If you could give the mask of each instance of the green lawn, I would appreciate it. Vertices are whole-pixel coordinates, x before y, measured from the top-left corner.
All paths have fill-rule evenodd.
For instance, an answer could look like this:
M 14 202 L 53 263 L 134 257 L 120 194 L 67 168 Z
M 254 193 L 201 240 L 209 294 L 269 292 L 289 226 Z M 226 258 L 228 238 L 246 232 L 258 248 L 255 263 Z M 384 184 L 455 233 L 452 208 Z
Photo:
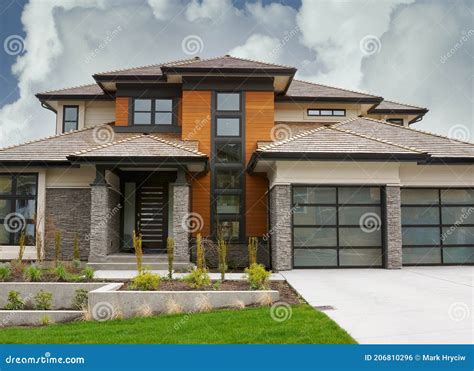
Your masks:
M 0 330 L 0 344 L 17 343 L 51 343 L 55 344 L 66 343 L 147 343 L 178 344 L 237 343 L 322 343 L 328 344 L 343 343 L 356 343 L 353 339 L 333 321 L 324 314 L 306 305 L 297 305 L 292 307 L 292 317 L 284 322 L 276 322 L 270 317 L 270 307 L 253 308 L 241 310 L 222 310 L 205 313 L 171 315 L 146 318 L 137 318 L 104 322 L 78 322 L 33 328 L 8 328 Z

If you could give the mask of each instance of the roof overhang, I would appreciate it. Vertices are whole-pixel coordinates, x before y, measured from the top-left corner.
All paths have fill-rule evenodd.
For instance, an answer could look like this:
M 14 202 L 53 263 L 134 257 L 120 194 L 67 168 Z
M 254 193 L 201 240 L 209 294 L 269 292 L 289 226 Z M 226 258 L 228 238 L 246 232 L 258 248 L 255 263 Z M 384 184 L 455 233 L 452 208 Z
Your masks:
M 260 160 L 267 161 L 269 160 L 274 161 L 352 161 L 366 161 L 370 162 L 383 161 L 410 162 L 420 162 L 427 161 L 431 157 L 427 154 L 419 153 L 409 153 L 405 154 L 401 153 L 331 153 L 323 152 L 319 153 L 297 152 L 284 152 L 280 153 L 270 152 L 254 152 L 247 166 L 247 171 L 252 173 Z
M 372 108 L 367 112 L 369 113 L 384 114 L 413 114 L 417 115 L 421 114 L 423 115 L 425 114 L 430 110 L 426 109 L 382 109 Z
M 307 102 L 311 103 L 324 102 L 331 102 L 354 103 L 368 103 L 372 104 L 376 103 L 380 103 L 383 99 L 382 97 L 373 97 L 375 98 L 361 97 L 356 98 L 354 97 L 319 97 L 297 96 L 291 96 L 281 95 L 275 97 L 275 101 L 280 102 Z

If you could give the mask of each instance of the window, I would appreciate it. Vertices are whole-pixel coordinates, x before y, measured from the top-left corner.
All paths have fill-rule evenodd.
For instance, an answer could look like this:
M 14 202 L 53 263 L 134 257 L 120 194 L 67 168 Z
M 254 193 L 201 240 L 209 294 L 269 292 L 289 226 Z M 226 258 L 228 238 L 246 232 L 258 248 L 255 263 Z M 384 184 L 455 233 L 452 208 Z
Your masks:
M 388 118 L 386 121 L 390 123 L 392 123 L 398 125 L 403 126 L 404 122 L 405 121 L 401 118 Z
M 217 110 L 220 111 L 240 111 L 240 94 L 238 93 L 217 93 Z
M 243 127 L 244 113 L 242 109 L 242 94 L 238 92 L 215 92 L 212 123 L 213 127 L 213 136 L 211 166 L 212 178 L 212 204 L 211 209 L 214 235 L 220 234 L 226 238 L 239 241 L 243 239 L 244 233 L 244 225 L 242 215 L 244 198 L 243 180 L 245 173 L 244 169 L 243 148 L 244 138 Z
M 367 266 L 378 267 L 382 265 L 382 230 L 381 187 L 342 187 L 294 186 L 293 191 L 293 258 L 295 267 Z
M 133 125 L 171 125 L 174 123 L 173 104 L 173 99 L 143 99 L 134 99 L 133 108 Z
M 78 128 L 78 115 L 79 107 L 77 106 L 64 106 L 63 111 L 63 131 L 64 133 L 79 129 Z
M 35 238 L 35 220 L 37 197 L 37 174 L 0 174 L 0 245 L 17 245 L 22 231 L 26 234 L 26 244 L 30 245 L 34 244 Z
M 414 189 L 406 188 L 401 190 L 402 221 L 403 264 L 407 265 L 450 264 L 469 264 L 474 263 L 474 189 Z
M 307 115 L 310 116 L 346 116 L 346 110 L 344 109 L 308 109 L 307 111 Z

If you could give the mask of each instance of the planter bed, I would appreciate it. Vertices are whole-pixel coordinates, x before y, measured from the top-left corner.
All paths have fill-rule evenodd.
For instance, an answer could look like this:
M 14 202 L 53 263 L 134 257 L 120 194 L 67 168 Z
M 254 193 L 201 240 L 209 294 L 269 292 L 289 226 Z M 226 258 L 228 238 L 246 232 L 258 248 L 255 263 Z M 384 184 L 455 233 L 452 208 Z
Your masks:
M 36 326 L 44 324 L 45 317 L 47 317 L 49 323 L 54 323 L 69 322 L 77 319 L 81 317 L 82 313 L 81 311 L 71 310 L 0 310 L 0 327 L 15 326 Z
M 96 282 L 94 283 L 47 282 L 46 282 L 0 282 L 0 309 L 4 308 L 7 302 L 8 294 L 11 291 L 17 291 L 25 301 L 27 305 L 31 304 L 33 297 L 41 290 L 52 293 L 53 295 L 52 310 L 64 309 L 68 309 L 72 308 L 72 303 L 77 289 L 84 289 L 88 291 L 94 290 L 105 285 L 105 283 Z
M 249 290 L 248 283 L 240 281 L 224 281 L 217 290 L 210 287 L 206 289 L 191 289 L 184 281 L 160 281 L 159 291 L 134 291 L 128 290 L 128 285 L 121 283 L 112 283 L 98 289 L 89 292 L 89 309 L 94 319 L 99 320 L 107 320 L 119 316 L 126 318 L 147 314 L 191 312 L 207 311 L 220 308 L 242 308 L 247 306 L 266 305 L 279 301 L 284 301 L 290 304 L 295 304 L 300 302 L 297 296 L 288 284 L 284 282 L 270 282 L 270 290 Z

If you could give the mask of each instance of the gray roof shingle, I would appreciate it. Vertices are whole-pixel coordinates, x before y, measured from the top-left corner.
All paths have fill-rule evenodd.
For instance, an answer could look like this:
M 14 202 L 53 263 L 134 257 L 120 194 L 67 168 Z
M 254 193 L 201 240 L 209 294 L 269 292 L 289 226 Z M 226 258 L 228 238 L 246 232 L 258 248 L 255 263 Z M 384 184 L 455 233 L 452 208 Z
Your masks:
M 428 110 L 425 108 L 400 103 L 386 100 L 383 101 L 373 108 L 369 110 L 369 113 L 386 113 L 391 112 L 395 113 L 412 112 L 426 113 Z

